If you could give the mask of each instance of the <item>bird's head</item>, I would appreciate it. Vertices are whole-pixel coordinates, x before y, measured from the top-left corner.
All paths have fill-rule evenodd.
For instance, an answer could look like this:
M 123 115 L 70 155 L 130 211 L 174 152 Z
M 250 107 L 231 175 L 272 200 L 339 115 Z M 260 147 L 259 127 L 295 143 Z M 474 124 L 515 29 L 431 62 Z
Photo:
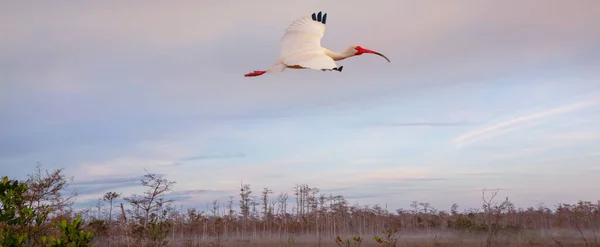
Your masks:
M 351 47 L 351 52 L 356 56 L 364 54 L 373 54 L 378 55 L 384 58 L 389 62 L 391 61 L 384 55 L 378 52 L 372 50 L 366 49 L 360 46 L 356 45 Z

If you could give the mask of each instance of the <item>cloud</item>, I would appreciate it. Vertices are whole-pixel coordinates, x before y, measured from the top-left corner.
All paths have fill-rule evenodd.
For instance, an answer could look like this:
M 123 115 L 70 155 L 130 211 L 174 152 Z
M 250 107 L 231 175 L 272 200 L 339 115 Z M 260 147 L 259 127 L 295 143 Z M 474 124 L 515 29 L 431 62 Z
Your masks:
M 349 191 L 355 188 L 353 187 L 335 187 L 333 188 L 329 188 L 321 189 L 319 190 L 323 193 L 328 192 L 334 192 L 345 191 Z
M 387 159 L 377 158 L 373 158 L 371 159 L 358 159 L 354 160 L 351 162 L 352 164 L 363 165 L 384 164 L 390 164 L 398 162 L 398 160 L 394 159 Z
M 369 194 L 357 194 L 343 195 L 345 199 L 361 199 L 376 198 L 380 197 L 386 194 L 382 193 L 371 193 Z M 396 194 L 400 194 L 402 193 L 398 193 Z
M 348 169 L 344 171 L 340 171 L 337 177 L 329 180 L 336 184 L 360 184 L 371 183 L 377 180 L 376 184 L 380 185 L 383 183 L 391 183 L 396 184 L 404 182 L 408 183 L 428 181 L 437 181 L 444 180 L 441 178 L 433 177 L 431 167 L 374 167 L 365 170 L 363 169 Z
M 174 191 L 168 194 L 173 196 L 178 195 L 193 195 L 204 194 L 208 192 L 214 192 L 214 190 L 177 190 L 179 191 Z
M 181 161 L 194 161 L 198 160 L 217 159 L 237 158 L 243 157 L 247 157 L 246 156 L 244 153 L 228 153 L 224 154 L 204 155 L 191 156 L 189 157 L 182 158 Z
M 112 159 L 101 162 L 93 163 L 89 162 L 81 163 L 74 172 L 78 176 L 87 177 L 94 176 L 92 177 L 105 176 L 103 177 L 112 176 L 127 176 L 125 175 L 144 173 L 144 168 L 153 173 L 165 173 L 165 165 L 172 164 L 172 160 L 162 159 L 155 159 L 143 157 L 124 157 L 120 158 Z
M 224 4 L 216 2 L 195 3 L 180 1 L 176 4 L 164 4 L 156 2 L 149 5 L 140 5 L 132 2 L 128 3 L 121 3 L 117 9 L 113 0 L 101 3 L 69 4 L 60 0 L 53 4 L 48 4 L 41 2 L 34 4 L 27 4 L 15 3 L 4 6 L 5 14 L 0 17 L 0 30 L 11 31 L 14 35 L 7 39 L 3 39 L 3 46 L 20 44 L 30 44 L 35 38 L 42 39 L 49 43 L 58 45 L 65 50 L 69 45 L 76 49 L 89 44 L 131 45 L 137 41 L 144 40 L 139 45 L 155 45 L 159 46 L 190 45 L 203 41 L 210 41 L 229 30 L 240 19 L 230 18 L 220 18 L 217 9 L 222 9 Z M 243 8 L 230 8 L 229 12 L 232 17 L 242 13 Z M 205 25 L 209 19 L 221 19 L 223 20 Z M 63 37 L 65 33 L 74 34 L 68 37 Z
M 432 189 L 430 186 L 434 186 L 435 183 L 431 182 L 440 182 L 444 181 L 447 182 L 453 179 L 449 178 L 434 177 L 430 178 L 411 178 L 395 179 L 375 180 L 363 181 L 360 185 L 371 188 L 385 188 L 390 190 L 398 191 L 396 190 L 406 191 Z M 353 188 L 357 189 L 358 187 Z
M 141 180 L 145 178 L 142 175 L 137 177 L 120 177 L 100 178 L 91 180 L 79 181 L 75 181 L 71 184 L 73 189 L 80 195 L 93 194 L 103 193 L 111 191 L 118 191 L 124 188 L 134 187 L 137 186 L 141 186 Z
M 600 104 L 600 100 L 596 99 L 592 99 L 550 109 L 545 111 L 537 112 L 532 114 L 519 117 L 491 125 L 487 127 L 472 131 L 455 138 L 453 141 L 459 149 L 475 142 L 501 135 L 521 129 L 527 126 L 535 125 L 535 121 L 550 117 L 567 113 Z
M 504 160 L 509 159 L 513 159 L 520 158 L 528 156 L 532 156 L 560 147 L 564 147 L 564 145 L 557 145 L 555 146 L 536 147 L 530 148 L 526 148 L 515 151 L 502 153 L 500 152 L 493 152 L 489 154 L 485 155 L 490 159 L 500 159 Z
M 173 200 L 178 202 L 180 203 L 192 200 L 199 197 L 199 196 L 208 195 L 214 196 L 216 194 L 222 194 L 227 192 L 231 192 L 233 191 L 217 190 L 209 190 L 195 189 L 193 190 L 179 190 L 173 191 L 165 195 L 165 199 L 169 200 Z
M 476 178 L 489 177 L 493 177 L 502 178 L 508 176 L 521 176 L 526 177 L 534 175 L 533 173 L 520 172 L 510 171 L 501 171 L 503 172 L 490 170 L 491 171 L 485 171 L 479 170 L 481 171 L 465 171 L 457 172 L 456 175 L 458 179 L 463 179 L 460 177 L 472 177 Z
M 137 177 L 120 177 L 100 178 L 91 180 L 77 181 L 73 183 L 73 185 L 82 186 L 92 186 L 96 185 L 113 184 L 129 183 L 134 181 L 139 182 L 143 179 L 144 179 L 144 176 L 139 176 Z
M 394 126 L 401 127 L 421 126 L 430 127 L 445 127 L 462 126 L 477 125 L 477 123 L 459 122 L 412 122 L 408 122 L 404 123 L 378 123 L 372 124 L 372 126 L 389 127 L 396 127 Z
M 282 173 L 276 174 L 275 173 L 269 174 L 268 173 L 266 174 L 261 175 L 261 177 L 267 180 L 272 179 L 281 179 L 286 177 L 287 175 Z
M 463 172 L 460 172 L 456 174 L 466 176 L 481 177 L 483 176 L 488 177 L 498 177 L 504 175 L 503 173 L 487 171 L 467 171 Z
M 600 139 L 600 132 L 573 132 L 569 133 L 564 133 L 558 134 L 548 137 L 549 140 L 564 142 L 579 142 L 590 141 Z

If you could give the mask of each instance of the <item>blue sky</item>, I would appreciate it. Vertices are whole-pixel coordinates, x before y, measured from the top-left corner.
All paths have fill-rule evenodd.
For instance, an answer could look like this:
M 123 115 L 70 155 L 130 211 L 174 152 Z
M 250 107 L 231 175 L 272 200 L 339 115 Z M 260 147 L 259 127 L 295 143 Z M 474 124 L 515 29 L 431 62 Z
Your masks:
M 453 202 L 465 207 L 479 207 L 481 188 L 502 188 L 500 196 L 509 196 L 520 207 L 599 199 L 592 188 L 600 187 L 600 141 L 600 19 L 595 11 L 600 5 L 598 1 L 544 1 L 489 1 L 485 4 L 468 1 L 368 1 L 323 2 L 310 0 L 301 2 L 243 1 L 147 2 L 142 3 L 113 1 L 91 2 L 56 1 L 4 2 L 0 4 L 0 33 L 9 34 L 0 39 L 0 163 L 2 174 L 22 178 L 33 170 L 38 161 L 49 169 L 62 167 L 71 176 L 83 202 L 99 198 L 107 189 L 128 194 L 139 191 L 134 182 L 147 169 L 178 182 L 174 190 L 187 197 L 178 203 L 192 206 L 236 196 L 241 179 L 258 191 L 267 186 L 277 193 L 290 192 L 295 184 L 304 183 L 321 188 L 324 193 L 341 193 L 353 203 L 387 205 L 391 208 L 408 207 L 413 200 L 428 202 L 437 208 L 448 209 Z M 342 61 L 343 73 L 289 70 L 279 74 L 244 79 L 243 74 L 270 66 L 278 57 L 278 43 L 285 28 L 296 18 L 323 10 L 328 13 L 328 25 L 322 44 L 333 51 L 355 44 L 384 53 L 392 62 L 368 55 Z

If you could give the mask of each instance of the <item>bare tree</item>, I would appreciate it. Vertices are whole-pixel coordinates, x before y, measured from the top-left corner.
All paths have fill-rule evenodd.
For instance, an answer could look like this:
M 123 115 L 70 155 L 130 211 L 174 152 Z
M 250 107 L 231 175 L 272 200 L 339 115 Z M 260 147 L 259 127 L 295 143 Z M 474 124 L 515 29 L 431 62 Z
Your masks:
M 250 196 L 252 192 L 249 184 L 241 184 L 240 201 L 240 208 L 242 216 L 244 221 L 242 225 L 242 234 L 246 233 L 248 223 L 250 204 L 251 201 Z
M 144 194 L 140 195 L 135 194 L 124 198 L 133 208 L 133 212 L 140 223 L 141 227 L 138 231 L 140 235 L 141 245 L 144 246 L 147 241 L 148 234 L 152 229 L 148 228 L 148 223 L 151 221 L 158 224 L 158 226 L 153 225 L 153 227 L 163 227 L 168 226 L 159 221 L 165 212 L 160 212 L 167 203 L 170 203 L 174 200 L 165 200 L 164 197 L 172 188 L 175 183 L 174 181 L 170 181 L 159 175 L 147 172 L 147 173 L 141 181 L 142 185 L 148 189 Z
M 267 231 L 267 226 L 270 216 L 268 205 L 269 201 L 269 194 L 273 194 L 272 190 L 268 189 L 268 187 L 265 187 L 262 192 L 263 210 L 263 230 L 262 232 L 263 238 Z
M 285 230 L 284 234 L 287 235 L 287 223 L 288 225 L 287 218 L 287 209 L 286 211 L 287 205 L 287 201 L 288 197 L 287 193 L 282 193 L 278 196 L 277 200 L 279 204 L 279 215 L 280 219 L 279 228 L 279 235 L 278 233 L 279 238 L 281 238 L 282 230 L 283 227 Z
M 109 238 L 108 246 L 111 246 L 111 242 L 112 236 L 111 232 L 112 220 L 112 213 L 114 201 L 119 197 L 121 196 L 121 194 L 114 192 L 107 192 L 102 198 L 102 200 L 108 202 L 109 206 L 108 226 Z
M 234 218 L 233 201 L 234 196 L 229 196 L 230 200 L 228 202 L 228 206 L 227 219 L 224 227 L 225 229 L 225 236 L 226 240 L 229 236 L 228 235 L 229 226 L 233 223 Z
M 34 173 L 28 175 L 28 179 L 24 182 L 29 186 L 25 197 L 30 207 L 37 209 L 46 209 L 53 213 L 57 213 L 71 207 L 77 194 L 73 191 L 69 191 L 69 181 L 67 181 L 67 177 L 63 174 L 63 169 L 56 169 L 51 172 L 42 168 L 42 166 L 39 162 Z M 68 196 L 64 194 L 68 192 Z
M 487 189 L 483 189 L 482 194 L 483 206 L 484 213 L 485 215 L 484 220 L 487 226 L 488 230 L 488 235 L 486 239 L 486 247 L 490 247 L 496 239 L 501 228 L 500 222 L 504 215 L 505 211 L 514 206 L 512 204 L 509 200 L 508 197 L 503 201 L 499 204 L 495 199 L 497 195 L 499 190 L 492 192 L 491 198 L 486 198 L 485 194 Z
M 49 217 L 66 217 L 70 214 L 72 206 L 77 195 L 74 191 L 69 190 L 69 181 L 63 173 L 63 169 L 56 169 L 50 172 L 42 167 L 41 163 L 38 162 L 35 170 L 33 174 L 28 174 L 28 179 L 23 183 L 27 185 L 27 189 L 23 196 L 25 204 L 36 214 L 40 216 L 38 225 L 41 227 L 28 228 L 28 242 L 38 244 L 41 236 L 47 234 L 51 227 L 48 223 Z M 68 179 L 72 182 L 72 178 Z

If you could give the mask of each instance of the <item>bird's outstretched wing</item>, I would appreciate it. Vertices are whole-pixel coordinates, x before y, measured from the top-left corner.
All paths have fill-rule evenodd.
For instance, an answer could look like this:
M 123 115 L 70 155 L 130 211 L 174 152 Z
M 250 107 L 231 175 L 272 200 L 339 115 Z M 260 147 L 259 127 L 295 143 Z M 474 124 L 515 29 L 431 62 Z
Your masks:
M 310 16 L 306 16 L 298 19 L 288 26 L 285 33 L 280 42 L 280 48 L 281 58 L 284 63 L 289 66 L 297 65 L 302 67 L 314 69 L 331 69 L 336 67 L 335 61 L 325 54 L 321 46 L 321 40 L 324 34 L 327 15 L 320 12 L 318 14 L 314 13 Z

